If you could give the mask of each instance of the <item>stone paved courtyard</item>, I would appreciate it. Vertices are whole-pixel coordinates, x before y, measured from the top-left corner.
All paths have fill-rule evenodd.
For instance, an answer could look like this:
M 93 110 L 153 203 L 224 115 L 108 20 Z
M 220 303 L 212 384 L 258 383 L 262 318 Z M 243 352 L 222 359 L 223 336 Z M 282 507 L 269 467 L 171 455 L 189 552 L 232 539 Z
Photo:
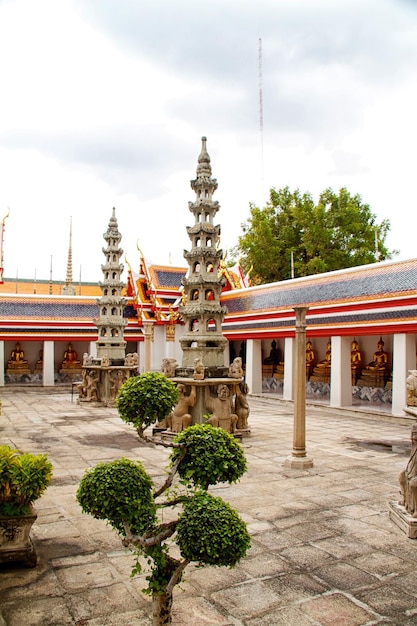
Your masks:
M 314 458 L 314 469 L 303 471 L 286 470 L 282 465 L 292 448 L 292 408 L 275 398 L 251 398 L 251 436 L 242 441 L 250 469 L 237 485 L 213 487 L 212 492 L 223 497 L 239 510 L 252 535 L 252 546 L 246 558 L 235 569 L 187 567 L 184 583 L 174 592 L 174 625 L 261 626 L 363 626 L 367 624 L 417 625 L 417 540 L 408 539 L 388 518 L 389 501 L 398 499 L 397 475 L 406 465 L 410 448 L 410 421 L 385 416 L 332 410 L 327 407 L 307 407 L 307 453 Z M 54 466 L 54 481 L 37 505 L 38 518 L 32 533 L 39 560 L 36 569 L 0 565 L 0 626 L 143 626 L 151 624 L 150 600 L 140 592 L 145 583 L 142 577 L 129 578 L 133 558 L 107 524 L 82 514 L 74 496 L 83 471 L 99 462 L 124 457 L 141 460 L 156 482 L 162 480 L 168 453 L 163 449 L 145 447 L 139 442 L 133 429 L 120 420 L 115 409 L 78 406 L 67 391 L 5 388 L 0 391 L 3 408 L 0 420 L 0 441 L 30 452 L 47 452 Z

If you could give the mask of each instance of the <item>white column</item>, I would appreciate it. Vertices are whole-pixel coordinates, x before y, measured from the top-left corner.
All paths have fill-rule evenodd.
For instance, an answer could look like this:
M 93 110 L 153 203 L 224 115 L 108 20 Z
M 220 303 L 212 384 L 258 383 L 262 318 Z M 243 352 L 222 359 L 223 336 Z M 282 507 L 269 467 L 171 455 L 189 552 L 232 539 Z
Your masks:
M 416 346 L 414 334 L 395 334 L 393 337 L 393 371 L 392 394 L 392 414 L 397 415 L 404 415 L 403 409 L 406 405 L 407 400 L 406 381 L 409 370 L 416 369 Z
M 294 351 L 295 342 L 292 337 L 286 337 L 284 344 L 284 373 L 283 396 L 283 400 L 294 400 Z
M 54 341 L 44 341 L 43 348 L 43 386 L 54 386 Z
M 144 321 L 143 324 L 142 330 L 144 337 L 144 372 L 151 371 L 152 357 L 152 351 L 153 329 L 153 321 Z
M 262 392 L 262 353 L 261 340 L 247 339 L 246 358 L 246 382 L 249 387 L 250 393 L 257 394 Z
M 92 341 L 90 342 L 89 355 L 94 358 L 97 356 L 97 346 L 96 341 Z
M 5 359 L 4 352 L 4 341 L 0 341 L 0 386 L 4 386 L 5 384 L 5 365 L 4 361 Z
M 336 407 L 351 406 L 352 402 L 351 364 L 350 359 L 351 339 L 348 337 L 333 336 L 331 339 L 331 358 L 330 401 L 330 406 Z

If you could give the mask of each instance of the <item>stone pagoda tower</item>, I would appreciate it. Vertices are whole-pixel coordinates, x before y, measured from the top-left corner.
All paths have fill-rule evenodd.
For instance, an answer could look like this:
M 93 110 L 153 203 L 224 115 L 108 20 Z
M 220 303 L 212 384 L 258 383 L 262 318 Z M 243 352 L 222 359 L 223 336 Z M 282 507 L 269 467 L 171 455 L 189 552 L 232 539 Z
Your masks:
M 123 334 L 127 321 L 122 315 L 127 301 L 121 296 L 124 286 L 121 277 L 124 266 L 119 262 L 123 251 L 120 247 L 121 238 L 115 213 L 114 207 L 107 231 L 103 236 L 108 245 L 102 248 L 106 261 L 101 267 L 103 274 L 103 282 L 98 282 L 103 296 L 97 301 L 99 308 L 99 318 L 94 321 L 98 329 L 97 358 L 107 357 L 113 365 L 120 365 L 124 363 L 126 343 Z
M 79 387 L 79 402 L 91 402 L 113 407 L 119 388 L 131 376 L 138 375 L 138 357 L 137 353 L 125 355 L 126 342 L 124 340 L 124 331 L 127 321 L 122 315 L 127 301 L 122 295 L 122 290 L 125 286 L 121 278 L 123 266 L 119 260 L 124 251 L 120 248 L 121 239 L 114 207 L 107 231 L 103 236 L 107 245 L 102 248 L 105 258 L 105 262 L 101 267 L 103 274 L 103 282 L 98 282 L 103 296 L 97 302 L 99 309 L 99 317 L 94 320 L 98 330 L 98 339 L 96 343 L 96 356 L 84 355 L 82 367 L 82 381 Z
M 227 341 L 222 332 L 222 322 L 227 309 L 220 304 L 220 295 L 225 279 L 218 272 L 223 250 L 219 249 L 220 225 L 214 225 L 214 219 L 220 207 L 218 202 L 213 200 L 213 195 L 217 188 L 217 180 L 213 178 L 210 160 L 206 145 L 206 137 L 202 137 L 202 145 L 197 168 L 196 178 L 191 181 L 191 187 L 196 194 L 195 201 L 189 203 L 189 209 L 194 217 L 194 225 L 186 229 L 191 242 L 191 249 L 184 252 L 184 258 L 188 261 L 189 269 L 182 283 L 184 289 L 185 303 L 178 308 L 185 323 L 186 330 L 180 341 L 183 355 L 182 366 L 177 371 L 180 376 L 191 376 L 198 358 L 205 368 L 205 377 L 223 377 L 227 375 L 228 368 L 224 366 L 224 352 Z

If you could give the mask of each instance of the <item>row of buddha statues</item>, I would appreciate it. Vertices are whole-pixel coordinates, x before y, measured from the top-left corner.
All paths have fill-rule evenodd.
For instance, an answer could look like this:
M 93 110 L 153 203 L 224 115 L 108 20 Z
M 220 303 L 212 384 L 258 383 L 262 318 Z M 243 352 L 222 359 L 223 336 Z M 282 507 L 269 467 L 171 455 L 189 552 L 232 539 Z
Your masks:
M 377 344 L 377 348 L 373 355 L 372 361 L 367 364 L 364 364 L 358 341 L 354 339 L 351 343 L 351 352 L 350 361 L 352 385 L 356 385 L 364 387 L 385 387 L 391 376 L 388 354 L 384 349 L 384 343 L 381 337 Z M 324 359 L 317 361 L 316 353 L 311 340 L 306 340 L 306 380 L 311 382 L 330 383 L 331 367 L 331 342 L 329 338 L 326 348 L 326 353 Z M 284 379 L 284 362 L 280 359 L 280 355 L 275 339 L 271 344 L 271 350 L 269 356 L 263 359 L 263 375 L 280 379 Z
M 31 367 L 19 342 L 18 341 L 11 353 L 10 358 L 7 362 L 6 375 L 27 375 L 31 374 Z M 74 349 L 71 343 L 69 343 L 64 353 L 60 367 L 60 371 L 67 371 L 76 372 L 77 370 L 81 370 L 81 363 L 78 359 L 77 353 Z M 33 373 L 42 373 L 43 369 L 43 350 L 40 350 L 38 358 L 34 365 Z

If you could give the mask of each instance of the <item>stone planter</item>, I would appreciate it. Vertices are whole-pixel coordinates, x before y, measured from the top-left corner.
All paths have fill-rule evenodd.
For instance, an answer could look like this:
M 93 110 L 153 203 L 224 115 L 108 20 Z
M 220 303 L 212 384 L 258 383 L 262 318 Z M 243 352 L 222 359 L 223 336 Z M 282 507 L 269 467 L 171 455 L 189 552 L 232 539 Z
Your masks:
M 31 528 L 37 517 L 35 510 L 31 505 L 31 513 L 26 516 L 0 516 L 0 563 L 6 563 L 14 561 L 22 561 L 28 567 L 35 567 L 37 563 L 37 556 L 29 535 Z

